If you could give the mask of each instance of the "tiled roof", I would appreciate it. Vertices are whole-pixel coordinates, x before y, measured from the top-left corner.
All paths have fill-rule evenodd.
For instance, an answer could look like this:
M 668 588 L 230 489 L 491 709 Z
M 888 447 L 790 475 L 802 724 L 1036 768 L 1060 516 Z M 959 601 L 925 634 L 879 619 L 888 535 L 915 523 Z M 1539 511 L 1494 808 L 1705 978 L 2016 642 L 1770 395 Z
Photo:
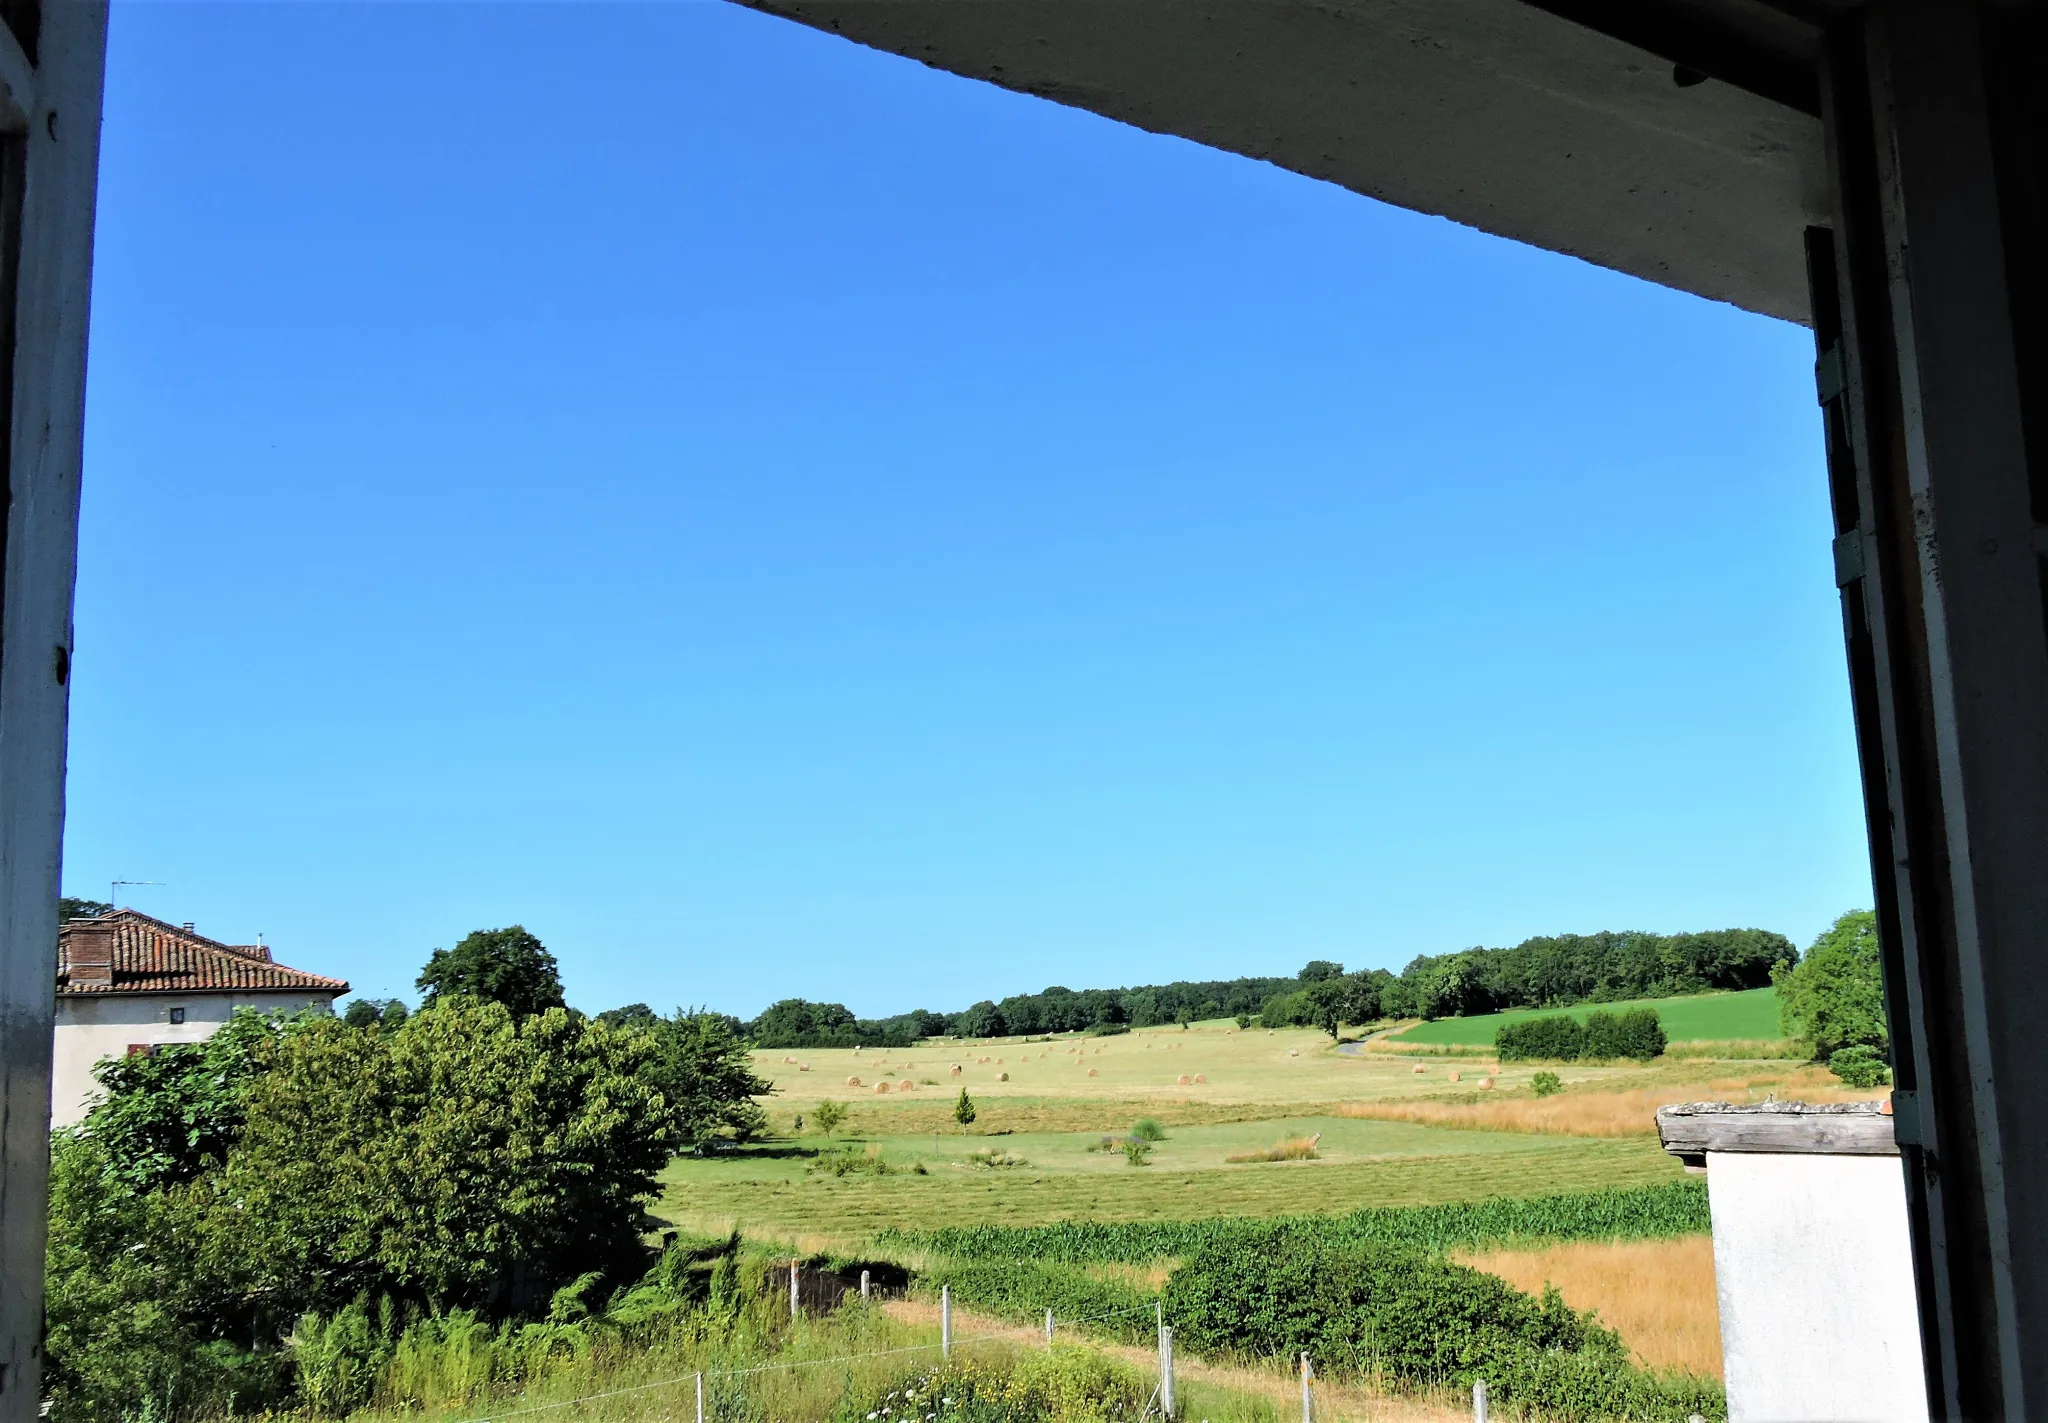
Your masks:
M 308 973 L 273 962 L 265 945 L 230 946 L 128 909 L 118 909 L 92 919 L 73 920 L 60 926 L 57 983 L 58 995 L 90 994 L 275 991 L 343 994 L 349 990 L 347 981 Z

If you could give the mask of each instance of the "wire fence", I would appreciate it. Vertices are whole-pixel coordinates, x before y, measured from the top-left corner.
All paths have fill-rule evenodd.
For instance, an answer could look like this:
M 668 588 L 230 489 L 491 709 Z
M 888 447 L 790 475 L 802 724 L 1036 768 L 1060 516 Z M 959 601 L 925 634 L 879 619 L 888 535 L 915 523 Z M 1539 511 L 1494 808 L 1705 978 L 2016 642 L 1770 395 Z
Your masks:
M 863 1362 L 872 1359 L 945 1350 L 956 1347 L 1019 1337 L 1043 1338 L 1037 1326 L 1019 1326 L 960 1339 L 803 1360 L 780 1361 L 744 1367 L 695 1370 L 666 1379 L 599 1391 L 570 1398 L 480 1414 L 459 1423 L 503 1423 L 508 1420 L 692 1383 Z M 1156 1312 L 1156 1301 L 1058 1322 L 1070 1328 L 1092 1324 L 1138 1312 Z

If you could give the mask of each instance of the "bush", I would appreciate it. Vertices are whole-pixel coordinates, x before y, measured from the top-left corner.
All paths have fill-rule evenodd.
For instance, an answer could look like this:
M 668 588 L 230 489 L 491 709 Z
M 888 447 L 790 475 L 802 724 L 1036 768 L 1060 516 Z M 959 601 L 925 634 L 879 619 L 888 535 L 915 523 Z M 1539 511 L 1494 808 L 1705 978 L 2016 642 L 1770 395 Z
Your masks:
M 1131 1137 L 1148 1142 L 1157 1142 L 1166 1139 L 1166 1133 L 1161 1123 L 1151 1118 L 1140 1118 L 1133 1126 L 1130 1133 Z
M 1563 1091 L 1563 1084 L 1558 1074 L 1550 1071 L 1539 1071 L 1533 1076 L 1531 1084 L 1534 1094 L 1539 1097 L 1546 1097 Z
M 1053 1310 L 1057 1320 L 1091 1320 L 1090 1328 L 1128 1341 L 1154 1338 L 1153 1295 L 1122 1278 L 1100 1278 L 1067 1265 L 1029 1260 L 991 1259 L 952 1263 L 919 1276 L 920 1288 L 936 1295 L 941 1285 L 950 1286 L 954 1301 L 1011 1319 L 1040 1324 L 1047 1309 Z
M 1090 1025 L 1085 1031 L 1088 1037 L 1101 1037 L 1127 1034 L 1132 1030 L 1127 1022 L 1113 1022 L 1101 1021 Z
M 1132 1166 L 1144 1166 L 1149 1164 L 1149 1158 L 1153 1145 L 1148 1141 L 1133 1137 L 1125 1140 L 1122 1144 L 1122 1150 L 1128 1164 Z
M 1586 1056 L 1586 1027 L 1568 1014 L 1529 1019 L 1504 1025 L 1496 1036 L 1496 1050 L 1502 1061 L 1545 1060 L 1572 1061 Z
M 841 1103 L 829 1099 L 819 1103 L 811 1115 L 811 1120 L 821 1132 L 830 1137 L 846 1120 L 847 1110 Z
M 1649 1008 L 1637 1008 L 1616 1015 L 1598 1011 L 1591 1013 L 1586 1020 L 1586 1056 L 1590 1058 L 1628 1058 L 1646 1061 L 1662 1055 L 1667 1041 L 1656 1011 Z
M 1890 1080 L 1890 1070 L 1883 1055 L 1875 1048 L 1858 1045 L 1838 1049 L 1828 1061 L 1829 1070 L 1847 1085 L 1858 1088 L 1869 1088 L 1881 1085 Z
M 1306 1351 L 1327 1375 L 1382 1376 L 1410 1385 L 1463 1387 L 1482 1377 L 1500 1400 L 1578 1418 L 1684 1415 L 1726 1416 L 1720 1388 L 1704 1380 L 1659 1378 L 1635 1368 L 1617 1336 L 1567 1307 L 1553 1289 L 1535 1301 L 1496 1277 L 1417 1250 L 1384 1245 L 1322 1241 L 1261 1233 L 1198 1250 L 1170 1279 L 1163 1296 L 1165 1314 L 1193 1350 L 1290 1361 Z
M 1569 1061 L 1587 1058 L 1630 1058 L 1647 1061 L 1662 1054 L 1667 1042 L 1655 1009 L 1639 1008 L 1616 1014 L 1600 1011 L 1592 1012 L 1583 1023 L 1569 1015 L 1543 1016 L 1505 1025 L 1497 1033 L 1495 1047 L 1502 1061 L 1548 1060 Z

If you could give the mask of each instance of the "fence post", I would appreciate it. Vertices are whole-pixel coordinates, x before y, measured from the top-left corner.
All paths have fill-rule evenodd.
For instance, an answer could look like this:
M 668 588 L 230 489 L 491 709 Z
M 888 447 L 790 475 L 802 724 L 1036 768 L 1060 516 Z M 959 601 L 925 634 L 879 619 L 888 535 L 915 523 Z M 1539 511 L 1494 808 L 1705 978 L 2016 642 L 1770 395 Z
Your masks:
M 1488 1403 L 1487 1386 L 1483 1380 L 1475 1381 L 1473 1389 L 1473 1409 L 1474 1423 L 1488 1423 Z
M 950 1358 L 952 1335 L 952 1315 L 950 1295 L 950 1285 L 943 1285 L 942 1290 L 941 1313 L 941 1337 L 942 1357 Z
M 1048 1345 L 1052 1344 L 1054 1337 L 1054 1311 L 1048 1307 L 1045 1318 L 1045 1338 Z
M 1170 1327 L 1160 1324 L 1159 1329 L 1159 1347 L 1161 1378 L 1160 1391 L 1162 1415 L 1168 1419 L 1174 1418 L 1176 1411 L 1175 1400 L 1172 1343 L 1172 1332 Z
M 862 1269 L 860 1279 L 860 1287 L 861 1299 L 865 1302 L 870 1299 L 870 1273 L 869 1269 Z
M 1312 1372 L 1308 1353 L 1304 1351 L 1300 1356 L 1300 1379 L 1302 1423 L 1312 1423 L 1312 1405 L 1311 1382 Z
M 796 1319 L 800 1314 L 798 1261 L 792 1260 L 789 1271 L 789 1307 L 792 1320 Z
M 704 1375 L 700 1370 L 695 1377 L 695 1413 L 696 1423 L 704 1423 L 705 1416 L 704 1407 Z

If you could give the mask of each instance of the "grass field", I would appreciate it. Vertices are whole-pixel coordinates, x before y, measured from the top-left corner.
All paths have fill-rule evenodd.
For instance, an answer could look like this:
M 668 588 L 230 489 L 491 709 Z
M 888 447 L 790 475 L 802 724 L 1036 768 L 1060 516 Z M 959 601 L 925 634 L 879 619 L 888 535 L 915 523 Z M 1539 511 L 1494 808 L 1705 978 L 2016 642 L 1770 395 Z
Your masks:
M 1668 1039 L 1683 1042 L 1777 1039 L 1780 1035 L 1777 998 L 1772 988 L 1607 1004 L 1585 1004 L 1563 1009 L 1524 1010 L 1423 1023 L 1391 1036 L 1390 1043 L 1480 1047 L 1492 1046 L 1499 1029 L 1506 1024 L 1560 1013 L 1583 1019 L 1593 1012 L 1645 1007 L 1657 1009 Z

